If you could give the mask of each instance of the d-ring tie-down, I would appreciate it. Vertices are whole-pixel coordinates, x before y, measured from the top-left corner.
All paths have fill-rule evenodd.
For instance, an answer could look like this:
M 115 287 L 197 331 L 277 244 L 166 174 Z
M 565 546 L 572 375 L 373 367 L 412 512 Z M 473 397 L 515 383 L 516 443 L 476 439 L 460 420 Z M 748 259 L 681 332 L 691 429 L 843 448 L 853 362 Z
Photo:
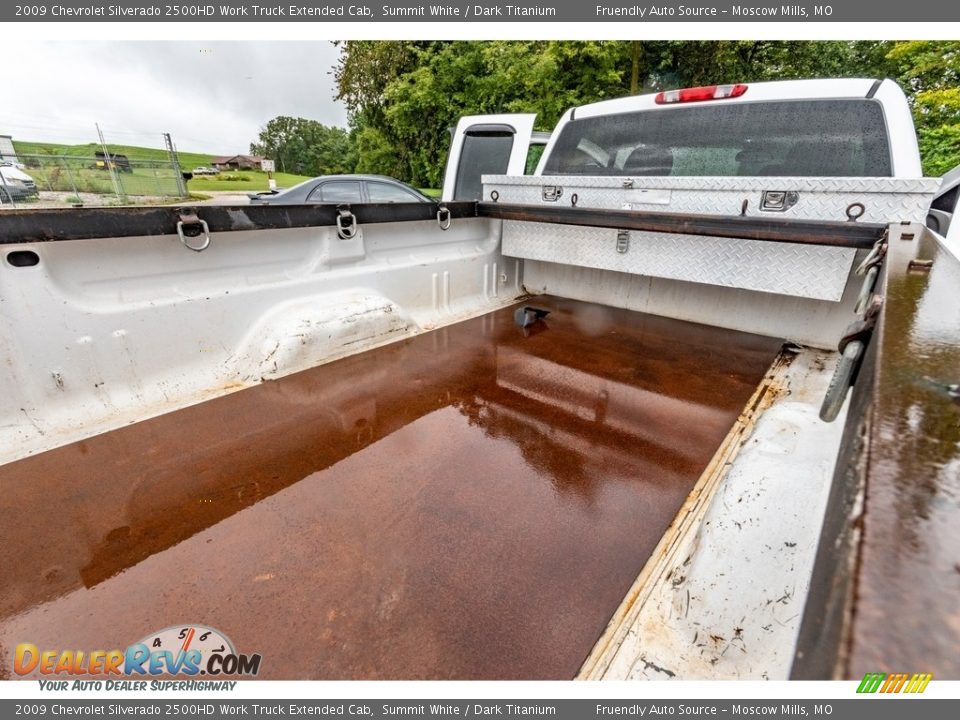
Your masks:
M 338 237 L 341 239 L 351 239 L 355 237 L 358 229 L 356 219 L 348 207 L 338 207 L 338 215 L 336 219 Z
M 439 206 L 436 214 L 436 218 L 441 230 L 446 231 L 451 226 L 451 214 L 449 210 L 446 206 Z
M 208 224 L 205 220 L 201 219 L 194 213 L 188 214 L 181 214 L 176 226 L 177 233 L 183 246 L 192 251 L 197 252 L 201 252 L 209 247 L 211 240 Z M 197 245 L 193 245 L 188 241 L 188 237 L 192 238 L 202 236 L 204 238 L 201 244 Z M 185 233 L 184 227 L 192 229 Z M 196 226 L 199 226 L 199 231 L 196 230 Z

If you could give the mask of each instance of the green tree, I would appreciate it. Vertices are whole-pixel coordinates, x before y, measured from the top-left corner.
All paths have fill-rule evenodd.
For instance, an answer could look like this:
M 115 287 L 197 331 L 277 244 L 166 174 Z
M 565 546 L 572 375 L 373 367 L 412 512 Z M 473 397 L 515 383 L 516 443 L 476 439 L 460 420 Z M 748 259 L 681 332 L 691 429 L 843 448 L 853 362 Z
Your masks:
M 429 48 L 434 43 L 403 41 L 337 41 L 341 54 L 333 70 L 337 89 L 335 98 L 344 102 L 350 115 L 353 166 L 357 172 L 381 173 L 404 179 L 410 178 L 407 138 L 396 130 L 385 118 L 387 88 L 404 74 L 416 69 L 418 60 L 417 50 Z
M 357 167 L 392 174 L 420 185 L 439 186 L 449 143 L 449 129 L 463 115 L 502 112 L 538 112 L 538 126 L 551 128 L 569 106 L 622 94 L 625 74 L 629 74 L 629 45 L 618 42 L 426 42 L 422 43 L 351 41 L 341 44 L 342 55 L 335 71 L 339 99 L 344 101 L 352 115 L 357 141 L 376 142 L 376 157 L 358 157 Z
M 940 175 L 960 164 L 960 42 L 910 41 L 893 43 L 886 57 L 895 66 L 899 78 L 911 100 L 925 174 Z
M 874 52 L 878 43 L 834 41 L 775 41 L 771 40 L 737 41 L 657 41 L 642 43 L 641 54 L 646 65 L 646 87 L 655 90 L 725 83 L 812 78 L 847 77 L 869 77 L 882 74 L 883 56 Z
M 274 159 L 280 171 L 310 175 L 335 174 L 353 171 L 349 163 L 350 143 L 348 132 L 342 128 L 326 126 L 316 121 L 297 117 L 279 116 L 269 121 L 260 131 L 258 141 L 250 145 L 250 152 Z
M 393 144 L 388 140 L 382 131 L 374 127 L 367 126 L 356 129 L 351 136 L 353 170 L 358 173 L 366 173 L 383 174 L 395 177 L 405 177 L 406 169 L 402 164 Z
M 957 48 L 960 43 L 902 43 L 867 41 L 731 41 L 453 41 L 407 42 L 347 41 L 339 44 L 342 53 L 335 71 L 338 98 L 344 101 L 351 115 L 354 167 L 393 175 L 420 185 L 439 186 L 450 140 L 449 130 L 461 115 L 507 112 L 536 112 L 538 129 L 551 129 L 565 110 L 574 106 L 632 93 L 709 84 L 804 78 L 898 76 L 914 102 L 926 172 L 938 172 L 960 160 L 960 131 L 958 127 Z

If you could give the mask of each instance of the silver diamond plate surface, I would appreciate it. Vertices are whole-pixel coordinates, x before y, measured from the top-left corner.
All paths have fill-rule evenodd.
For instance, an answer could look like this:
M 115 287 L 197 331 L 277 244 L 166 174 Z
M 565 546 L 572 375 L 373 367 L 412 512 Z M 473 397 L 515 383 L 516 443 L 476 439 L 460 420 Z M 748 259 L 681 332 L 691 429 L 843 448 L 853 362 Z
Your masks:
M 569 205 L 571 196 L 576 193 L 579 207 L 657 211 L 696 214 L 739 215 L 746 199 L 748 216 L 847 221 L 846 209 L 853 203 L 861 203 L 866 207 L 861 221 L 886 223 L 906 221 L 923 223 L 930 203 L 940 183 L 940 179 L 765 177 L 654 177 L 500 176 L 484 175 L 484 199 L 489 199 L 493 189 L 498 192 L 500 202 L 550 206 Z M 783 212 L 760 211 L 762 192 L 769 191 L 797 192 L 800 197 L 794 206 Z M 544 202 L 542 188 L 546 185 L 561 186 L 564 192 L 556 202 Z M 622 187 L 625 180 L 633 182 L 631 188 Z
M 508 256 L 701 283 L 832 301 L 840 301 L 856 251 L 850 249 L 755 241 L 746 239 L 704 238 L 688 235 L 631 231 L 629 249 L 626 253 L 617 253 L 617 230 L 611 229 L 513 221 L 505 221 L 503 228 L 503 253 Z

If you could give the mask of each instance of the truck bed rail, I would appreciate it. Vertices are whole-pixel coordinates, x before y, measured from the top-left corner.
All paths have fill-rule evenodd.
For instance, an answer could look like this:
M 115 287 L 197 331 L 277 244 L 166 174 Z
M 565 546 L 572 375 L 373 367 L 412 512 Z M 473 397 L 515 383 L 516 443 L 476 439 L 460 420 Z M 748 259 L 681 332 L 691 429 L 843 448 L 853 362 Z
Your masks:
M 715 237 L 734 238 L 863 249 L 869 248 L 884 235 L 886 225 L 877 223 L 837 222 L 788 219 L 772 219 L 741 216 L 699 215 L 694 214 L 566 207 L 549 207 L 491 202 L 481 202 L 476 204 L 478 216 L 510 220 L 610 228 Z
M 177 224 L 184 215 L 195 215 L 197 219 L 206 222 L 210 232 L 226 232 L 336 226 L 340 208 L 350 210 L 359 225 L 368 224 L 435 220 L 440 205 L 425 203 L 385 203 L 345 205 L 320 204 L 300 205 L 193 205 L 151 207 L 133 207 L 27 210 L 18 209 L 0 213 L 0 244 L 79 240 L 106 237 L 135 237 L 177 234 Z M 453 220 L 477 215 L 474 201 L 443 203 Z
M 368 224 L 435 220 L 444 207 L 452 220 L 474 217 L 609 228 L 862 249 L 871 247 L 884 233 L 886 225 L 878 223 L 838 222 L 602 209 L 554 207 L 488 202 L 445 202 L 436 204 L 405 203 L 341 205 L 228 205 L 98 208 L 6 211 L 0 214 L 0 245 L 89 239 L 103 237 L 134 237 L 176 234 L 178 222 L 188 215 L 206 223 L 210 232 L 224 232 L 336 226 L 341 209 L 351 212 L 359 225 Z

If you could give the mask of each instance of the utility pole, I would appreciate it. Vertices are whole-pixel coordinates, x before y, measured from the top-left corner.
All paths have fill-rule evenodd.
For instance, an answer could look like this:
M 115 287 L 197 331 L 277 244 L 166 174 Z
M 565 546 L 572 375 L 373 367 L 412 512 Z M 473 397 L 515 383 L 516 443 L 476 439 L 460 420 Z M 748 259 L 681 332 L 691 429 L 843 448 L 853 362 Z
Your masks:
M 185 182 L 177 153 L 170 133 L 163 133 L 165 144 L 176 179 L 178 192 L 182 199 L 188 196 L 187 188 Z
M 104 155 L 104 160 L 110 175 L 116 196 L 122 203 L 124 196 L 116 171 L 114 160 L 105 142 L 104 136 L 98 123 L 95 123 L 99 139 Z

